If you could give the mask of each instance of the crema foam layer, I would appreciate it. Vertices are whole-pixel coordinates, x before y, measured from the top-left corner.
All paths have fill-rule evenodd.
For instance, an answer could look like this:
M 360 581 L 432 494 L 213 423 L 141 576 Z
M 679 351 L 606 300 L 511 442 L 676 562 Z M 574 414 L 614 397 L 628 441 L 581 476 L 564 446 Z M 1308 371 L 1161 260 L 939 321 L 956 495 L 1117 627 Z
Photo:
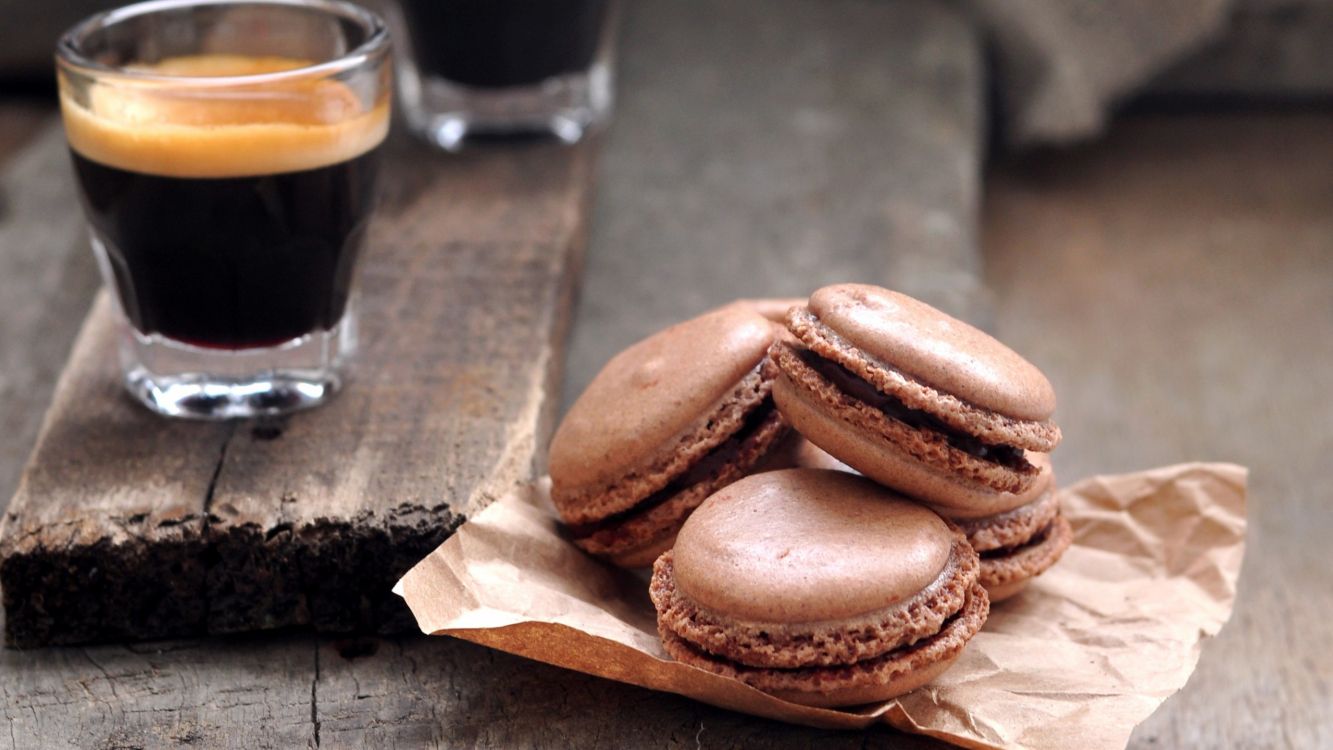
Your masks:
M 390 119 L 387 93 L 367 111 L 347 85 L 329 79 L 301 78 L 222 87 L 146 81 L 92 84 L 85 105 L 62 91 L 61 102 L 68 144 L 82 156 L 105 165 L 139 173 L 184 178 L 223 178 L 285 173 L 320 168 L 355 158 L 379 145 L 387 135 Z M 291 58 L 220 55 L 202 55 L 172 58 L 133 70 L 161 75 L 203 77 L 260 75 L 305 67 L 312 63 Z

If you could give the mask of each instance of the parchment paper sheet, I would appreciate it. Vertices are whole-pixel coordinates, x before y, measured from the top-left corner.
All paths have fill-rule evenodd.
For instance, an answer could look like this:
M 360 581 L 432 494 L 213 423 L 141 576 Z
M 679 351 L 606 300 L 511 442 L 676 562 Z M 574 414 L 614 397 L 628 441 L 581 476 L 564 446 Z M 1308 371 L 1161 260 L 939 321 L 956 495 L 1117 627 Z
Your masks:
M 404 577 L 398 586 L 424 633 L 450 635 L 548 663 L 761 716 L 818 727 L 856 728 L 883 721 L 900 729 L 975 748 L 1124 748 L 1134 727 L 1184 684 L 1196 665 L 1204 637 L 1215 635 L 1231 614 L 1244 549 L 1246 469 L 1235 465 L 1194 463 L 1124 475 L 1092 477 L 1062 491 L 1062 500 L 1075 532 L 1074 544 L 1059 563 L 1019 596 L 995 606 L 982 632 L 972 641 L 956 664 L 934 683 L 895 700 L 848 710 L 817 709 L 788 703 L 721 676 L 671 661 L 660 647 L 644 579 L 591 560 L 561 536 L 542 481 L 510 493 L 486 508 Z

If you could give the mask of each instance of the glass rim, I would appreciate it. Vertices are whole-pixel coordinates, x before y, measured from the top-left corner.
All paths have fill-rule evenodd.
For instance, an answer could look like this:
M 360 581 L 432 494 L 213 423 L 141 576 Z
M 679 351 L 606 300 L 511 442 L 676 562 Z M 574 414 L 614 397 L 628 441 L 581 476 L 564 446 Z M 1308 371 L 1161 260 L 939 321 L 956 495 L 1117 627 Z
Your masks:
M 122 81 L 212 87 L 241 86 L 305 78 L 341 72 L 359 67 L 377 57 L 386 57 L 390 39 L 387 24 L 378 14 L 346 0 L 148 0 L 99 12 L 84 19 L 62 34 L 57 44 L 57 61 L 60 66 L 80 70 L 99 78 L 114 78 Z M 97 31 L 134 18 L 172 10 L 213 6 L 219 7 L 243 5 L 297 8 L 321 11 L 355 22 L 365 30 L 367 37 L 360 45 L 337 57 L 292 69 L 256 74 L 225 76 L 173 75 L 140 71 L 105 64 L 87 57 L 80 49 L 80 44 Z

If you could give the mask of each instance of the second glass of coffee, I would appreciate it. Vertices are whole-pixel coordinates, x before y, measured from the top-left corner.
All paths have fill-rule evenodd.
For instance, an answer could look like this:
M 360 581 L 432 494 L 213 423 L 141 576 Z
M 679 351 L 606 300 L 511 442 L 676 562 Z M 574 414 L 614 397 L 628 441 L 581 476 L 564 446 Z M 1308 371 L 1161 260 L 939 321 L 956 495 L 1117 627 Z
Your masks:
M 609 116 L 612 106 L 612 52 L 614 0 L 397 0 L 401 13 L 398 25 L 407 32 L 399 44 L 401 102 L 409 125 L 415 133 L 443 149 L 458 150 L 470 137 L 524 134 L 547 134 L 572 144 Z
M 129 392 L 158 414 L 219 419 L 278 414 L 322 403 L 341 385 L 340 365 L 354 343 L 355 323 L 350 305 L 358 260 L 372 211 L 378 150 L 388 131 L 391 70 L 387 31 L 376 15 L 337 0 L 179 0 L 130 6 L 88 19 L 61 39 L 58 56 L 62 112 L 94 250 L 123 316 L 121 363 Z

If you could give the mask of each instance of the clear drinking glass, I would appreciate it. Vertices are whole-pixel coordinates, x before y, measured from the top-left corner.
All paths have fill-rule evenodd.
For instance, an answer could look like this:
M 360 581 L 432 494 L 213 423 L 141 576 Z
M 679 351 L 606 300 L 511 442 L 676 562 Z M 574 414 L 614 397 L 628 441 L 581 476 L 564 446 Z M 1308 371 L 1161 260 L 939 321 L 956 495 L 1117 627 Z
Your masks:
M 337 0 L 157 0 L 116 9 L 84 20 L 59 41 L 57 59 L 62 113 L 93 249 L 124 321 L 120 354 L 125 384 L 138 400 L 162 415 L 215 419 L 279 414 L 322 403 L 340 387 L 340 366 L 354 344 L 355 320 L 349 306 L 358 259 L 372 211 L 379 148 L 388 131 L 392 69 L 385 23 L 365 9 Z
M 613 104 L 612 55 L 615 0 L 398 0 L 394 21 L 398 39 L 400 101 L 410 128 L 425 140 L 447 150 L 457 150 L 472 136 L 547 134 L 571 144 L 609 117 Z

